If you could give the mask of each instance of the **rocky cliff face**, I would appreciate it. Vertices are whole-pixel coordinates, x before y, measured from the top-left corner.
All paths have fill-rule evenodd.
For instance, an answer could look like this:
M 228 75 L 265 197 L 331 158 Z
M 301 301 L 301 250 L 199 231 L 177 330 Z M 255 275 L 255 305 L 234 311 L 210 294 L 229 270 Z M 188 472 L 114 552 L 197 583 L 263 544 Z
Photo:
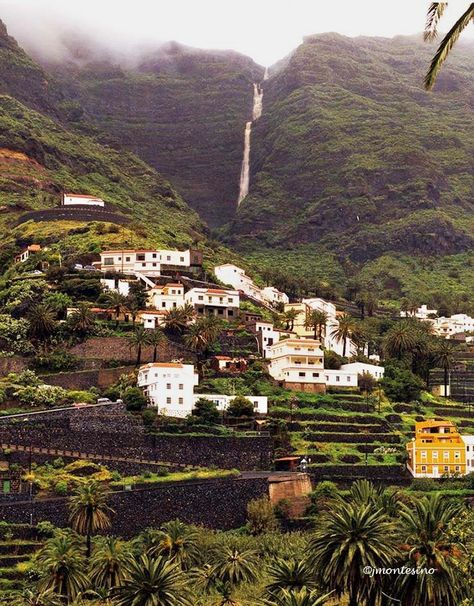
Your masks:
M 195 210 L 212 226 L 221 225 L 233 217 L 237 203 L 245 124 L 252 112 L 253 83 L 263 78 L 263 69 L 248 58 L 231 51 L 201 51 L 170 43 L 142 57 L 134 67 L 118 67 L 107 61 L 90 63 L 80 68 L 71 64 L 48 66 L 62 83 L 70 101 L 80 104 L 85 113 L 78 122 L 92 122 L 102 133 L 102 141 L 131 150 L 173 182 L 178 191 Z
M 360 261 L 378 257 L 386 251 L 443 254 L 467 250 L 472 247 L 474 228 L 473 199 L 473 95 L 472 64 L 466 49 L 459 48 L 441 75 L 435 92 L 427 93 L 422 88 L 422 77 L 432 51 L 412 38 L 384 39 L 350 39 L 333 34 L 310 37 L 287 59 L 264 85 L 264 113 L 253 129 L 250 194 L 241 205 L 227 232 L 229 241 L 238 246 L 292 246 L 316 242 L 341 255 Z

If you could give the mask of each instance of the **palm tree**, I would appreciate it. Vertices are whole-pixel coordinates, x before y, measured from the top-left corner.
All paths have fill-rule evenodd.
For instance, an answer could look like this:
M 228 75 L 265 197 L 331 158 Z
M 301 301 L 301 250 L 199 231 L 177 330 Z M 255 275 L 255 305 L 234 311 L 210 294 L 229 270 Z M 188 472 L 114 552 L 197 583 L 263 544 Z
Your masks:
M 158 347 L 164 344 L 167 340 L 165 335 L 163 331 L 157 328 L 153 330 L 150 330 L 148 334 L 149 338 L 148 339 L 148 343 L 153 346 L 153 363 L 155 363 L 157 359 L 157 355 Z
M 140 325 L 127 337 L 127 341 L 131 347 L 135 347 L 137 356 L 136 359 L 136 366 L 139 366 L 141 362 L 142 348 L 150 343 L 150 332 L 141 325 Z
M 232 585 L 228 582 L 223 582 L 216 578 L 215 587 L 216 591 L 220 597 L 216 603 L 216 606 L 241 606 L 240 603 L 233 599 L 232 592 L 233 594 L 233 589 Z
M 380 589 L 371 577 L 363 574 L 364 566 L 383 567 L 389 565 L 396 553 L 394 538 L 394 525 L 383 512 L 369 504 L 346 503 L 342 501 L 334 501 L 330 510 L 322 512 L 314 536 L 310 542 L 309 560 L 319 574 L 322 583 L 335 591 L 339 597 L 346 591 L 349 595 L 349 606 L 358 606 L 366 600 L 375 598 Z
M 74 530 L 81 534 L 86 536 L 86 557 L 89 558 L 91 554 L 91 540 L 92 534 L 108 529 L 111 524 L 109 515 L 115 512 L 107 505 L 107 496 L 103 486 L 95 482 L 88 482 L 79 486 L 69 501 L 69 520 Z
M 56 315 L 52 308 L 45 304 L 39 303 L 31 308 L 27 316 L 29 323 L 29 334 L 32 339 L 41 342 L 46 341 L 54 330 L 56 323 Z
M 252 582 L 256 580 L 257 576 L 257 553 L 251 550 L 240 550 L 234 547 L 227 546 L 219 550 L 215 557 L 214 570 L 215 576 L 225 583 L 227 582 L 234 586 L 238 585 L 245 582 Z
M 415 331 L 411 322 L 399 322 L 394 326 L 388 330 L 385 336 L 383 346 L 384 352 L 391 357 L 395 357 L 400 361 L 404 355 L 413 351 L 417 344 L 417 336 Z
M 166 328 L 175 333 L 182 333 L 188 325 L 195 317 L 195 312 L 194 308 L 191 304 L 187 303 L 184 306 L 170 309 L 165 313 L 164 322 Z
M 197 355 L 198 370 L 201 375 L 203 361 L 210 346 L 216 340 L 221 324 L 217 318 L 212 317 L 200 318 L 195 324 L 194 324 L 189 327 L 184 339 L 184 344 Z
M 299 313 L 296 309 L 292 308 L 291 308 L 287 310 L 286 310 L 283 315 L 283 320 L 285 323 L 285 329 L 288 330 L 293 330 L 295 321 L 298 317 Z
M 63 602 L 58 594 L 55 593 L 53 589 L 49 589 L 42 591 L 34 591 L 27 589 L 17 596 L 11 602 L 7 602 L 12 606 L 63 606 Z
M 305 323 L 305 328 L 313 328 L 314 332 L 314 339 L 320 339 L 321 341 L 323 330 L 325 329 L 328 319 L 328 315 L 324 311 L 315 309 L 310 311 L 306 314 Z
M 290 590 L 284 589 L 276 595 L 274 595 L 270 598 L 263 601 L 263 606 L 324 606 L 331 595 L 331 594 L 320 595 L 319 591 L 304 588 L 297 590 Z
M 143 555 L 139 558 L 133 560 L 128 564 L 126 577 L 119 586 L 112 589 L 111 594 L 114 606 L 193 606 L 186 584 L 185 576 L 177 564 L 164 557 L 152 558 L 147 555 Z
M 385 489 L 382 485 L 376 486 L 371 482 L 365 479 L 361 479 L 352 483 L 350 491 L 350 499 L 352 503 L 359 505 L 373 505 L 376 509 L 380 509 L 390 517 L 395 517 L 398 513 L 398 505 L 400 500 L 398 491 Z
M 470 23 L 474 22 L 474 3 L 470 3 L 464 13 L 462 14 L 442 40 L 432 60 L 424 81 L 425 87 L 428 91 L 432 88 L 444 62 L 463 31 Z M 432 2 L 428 10 L 424 34 L 425 41 L 433 41 L 437 36 L 438 25 L 447 5 L 447 2 Z
M 83 547 L 76 536 L 62 533 L 48 540 L 38 556 L 38 562 L 41 569 L 44 573 L 38 587 L 40 592 L 52 592 L 69 601 L 73 599 L 88 586 L 89 581 L 85 572 L 85 564 Z
M 304 588 L 309 589 L 314 589 L 317 585 L 313 572 L 308 564 L 306 560 L 292 560 L 276 559 L 271 564 L 268 571 L 269 578 L 269 582 L 266 586 L 267 592 L 271 595 L 276 595 L 283 590 L 299 590 Z
M 152 554 L 157 553 L 165 555 L 171 560 L 179 564 L 181 568 L 186 569 L 196 560 L 197 554 L 197 543 L 198 535 L 197 531 L 178 520 L 173 520 L 164 524 L 161 528 L 160 536 L 158 545 L 151 552 Z
M 457 564 L 466 557 L 463 548 L 451 540 L 448 533 L 451 520 L 458 514 L 462 506 L 436 493 L 431 496 L 424 496 L 411 505 L 400 504 L 400 516 L 404 525 L 405 541 L 408 554 L 408 566 L 414 568 L 434 568 L 434 574 L 401 575 L 397 578 L 395 586 L 398 595 L 407 606 L 430 606 L 434 605 L 457 606 L 465 596 L 464 580 L 459 574 Z
M 131 553 L 124 542 L 114 537 L 100 537 L 94 547 L 93 554 L 90 563 L 90 577 L 92 585 L 99 589 L 110 589 L 117 586 L 123 581 L 125 574 L 125 570 L 131 558 Z
M 92 313 L 90 305 L 86 302 L 79 302 L 75 310 L 70 318 L 70 324 L 73 331 L 78 333 L 83 336 L 87 335 L 87 334 L 92 328 L 95 324 L 96 320 L 94 314 Z
M 351 336 L 353 332 L 356 328 L 356 324 L 354 318 L 348 314 L 342 314 L 338 319 L 338 325 L 333 329 L 330 336 L 338 341 L 343 341 L 343 357 L 347 356 L 346 355 L 346 351 L 347 341 Z
M 105 303 L 110 307 L 114 309 L 115 316 L 116 320 L 115 326 L 117 329 L 121 312 L 125 310 L 126 298 L 125 296 L 114 290 L 108 290 L 104 295 Z
M 434 355 L 435 363 L 443 368 L 444 374 L 444 396 L 448 397 L 449 372 L 452 368 L 454 364 L 455 360 L 455 347 L 448 342 L 447 340 L 443 339 L 435 350 Z

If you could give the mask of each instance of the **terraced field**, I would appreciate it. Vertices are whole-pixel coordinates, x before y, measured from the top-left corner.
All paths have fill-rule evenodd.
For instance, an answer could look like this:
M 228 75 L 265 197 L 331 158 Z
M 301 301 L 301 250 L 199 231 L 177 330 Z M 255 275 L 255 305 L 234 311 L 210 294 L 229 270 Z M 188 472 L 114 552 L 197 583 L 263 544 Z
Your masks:
M 382 395 L 376 394 L 368 398 L 360 393 L 340 391 L 320 396 L 312 394 L 297 393 L 292 406 L 287 402 L 272 408 L 270 414 L 274 419 L 284 419 L 287 424 L 292 450 L 295 454 L 304 455 L 310 459 L 309 469 L 319 479 L 345 480 L 349 478 L 368 477 L 394 483 L 406 484 L 411 480 L 404 467 L 406 442 L 412 438 L 415 422 L 430 418 L 450 419 L 455 422 L 462 433 L 474 434 L 474 413 L 464 404 L 438 399 L 426 394 L 422 403 L 393 404 Z
M 0 523 L 0 598 L 12 597 L 22 589 L 24 576 L 27 569 L 27 564 L 31 559 L 34 553 L 40 548 L 42 544 L 38 539 L 38 535 L 36 529 L 28 525 Z

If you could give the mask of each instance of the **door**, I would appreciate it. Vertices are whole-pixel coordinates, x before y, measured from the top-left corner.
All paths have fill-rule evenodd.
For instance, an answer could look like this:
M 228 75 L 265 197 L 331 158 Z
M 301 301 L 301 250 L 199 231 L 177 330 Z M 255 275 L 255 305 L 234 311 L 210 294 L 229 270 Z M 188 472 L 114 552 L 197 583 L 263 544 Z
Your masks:
M 438 477 L 439 475 L 438 466 L 433 466 L 432 470 L 433 474 L 434 477 Z

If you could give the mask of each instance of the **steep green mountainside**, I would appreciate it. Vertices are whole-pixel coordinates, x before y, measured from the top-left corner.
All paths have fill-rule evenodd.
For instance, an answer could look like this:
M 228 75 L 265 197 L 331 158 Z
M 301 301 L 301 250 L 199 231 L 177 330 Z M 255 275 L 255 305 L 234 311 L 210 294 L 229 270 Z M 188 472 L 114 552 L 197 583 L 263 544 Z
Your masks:
M 356 262 L 365 262 L 385 254 L 450 255 L 472 249 L 474 238 L 474 157 L 473 152 L 474 132 L 472 54 L 470 46 L 460 44 L 442 72 L 434 92 L 428 93 L 422 89 L 422 79 L 433 50 L 412 38 L 379 39 L 375 38 L 348 39 L 335 33 L 310 37 L 278 67 L 264 84 L 263 114 L 252 130 L 250 195 L 246 198 L 226 232 L 227 241 L 245 250 L 279 247 L 285 249 L 303 245 L 314 245 Z
M 61 114 L 62 95 L 47 97 L 48 87 L 40 82 L 48 82 L 46 73 L 26 55 L 8 35 L 3 27 L 0 32 L 0 77 L 2 92 L 0 96 L 0 257 L 3 266 L 11 261 L 15 252 L 25 243 L 38 242 L 44 245 L 56 245 L 64 250 L 81 252 L 98 253 L 102 245 L 123 246 L 161 245 L 180 248 L 194 244 L 202 248 L 207 259 L 229 259 L 233 256 L 221 246 L 208 241 L 206 227 L 197 215 L 184 201 L 169 182 L 142 160 L 127 151 L 118 151 L 99 143 L 94 139 L 69 128 L 51 116 Z M 127 216 L 132 222 L 117 229 L 99 228 L 75 221 L 29 222 L 16 226 L 17 219 L 26 212 L 56 207 L 60 204 L 62 192 L 66 190 L 100 196 L 117 211 Z M 30 92 L 26 83 L 31 82 Z
M 250 117 L 252 109 L 253 83 L 262 79 L 263 70 L 250 59 L 232 51 L 205 51 L 192 49 L 170 42 L 154 53 L 148 52 L 134 68 L 119 67 L 108 61 L 95 61 L 81 67 L 70 62 L 65 65 L 49 65 L 48 68 L 63 85 L 63 89 L 71 103 L 78 103 L 77 115 L 73 117 L 76 128 L 87 128 L 90 122 L 103 132 L 101 140 L 117 147 L 124 147 L 135 153 L 169 179 L 184 198 L 211 226 L 221 225 L 231 219 L 235 211 L 238 192 L 245 123 Z

